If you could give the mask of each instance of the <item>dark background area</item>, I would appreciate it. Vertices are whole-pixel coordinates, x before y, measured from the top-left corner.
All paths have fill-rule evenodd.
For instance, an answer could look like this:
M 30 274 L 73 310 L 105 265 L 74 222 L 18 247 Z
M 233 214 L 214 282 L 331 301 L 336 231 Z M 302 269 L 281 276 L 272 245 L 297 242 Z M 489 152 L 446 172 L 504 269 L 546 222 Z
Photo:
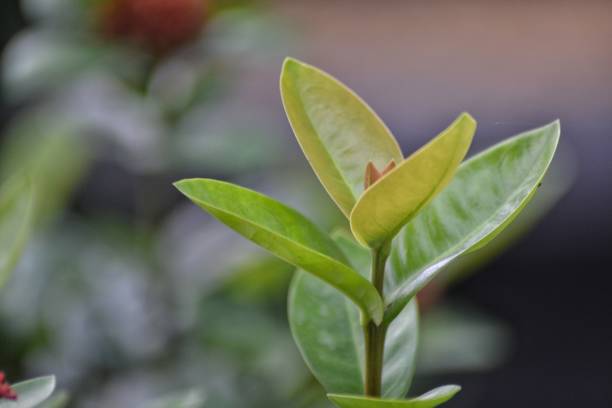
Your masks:
M 0 4 L 0 48 L 3 50 L 9 40 L 19 29 L 23 27 L 25 23 L 22 18 L 17 1 L 9 0 Z M 12 111 L 6 103 L 2 92 L 0 92 L 0 129 L 3 129 Z
M 513 329 L 515 340 L 511 358 L 498 369 L 484 374 L 449 375 L 447 381 L 464 385 L 464 392 L 480 400 L 478 407 L 612 407 L 612 268 L 612 47 L 612 30 L 602 31 L 607 37 L 600 45 L 586 42 L 566 43 L 566 36 L 554 31 L 549 33 L 551 55 L 545 56 L 528 53 L 529 46 L 537 50 L 538 38 L 521 37 L 522 25 L 513 25 L 517 32 L 512 44 L 524 50 L 518 53 L 530 65 L 543 64 L 542 78 L 555 78 L 556 87 L 543 91 L 532 100 L 523 94 L 503 101 L 498 109 L 494 106 L 508 89 L 527 88 L 538 83 L 538 78 L 521 78 L 526 74 L 520 68 L 513 78 L 511 69 L 505 70 L 507 83 L 499 83 L 493 72 L 500 67 L 492 63 L 482 69 L 491 76 L 481 79 L 476 71 L 461 84 L 453 84 L 466 69 L 459 61 L 456 66 L 442 58 L 431 57 L 439 64 L 428 70 L 426 61 L 405 74 L 406 84 L 385 102 L 394 82 L 403 80 L 391 63 L 380 57 L 361 66 L 357 64 L 360 53 L 377 52 L 384 54 L 385 44 L 379 44 L 382 50 L 370 51 L 378 44 L 368 40 L 368 21 L 375 27 L 385 22 L 383 17 L 375 15 L 368 18 L 356 16 L 365 24 L 355 23 L 364 39 L 362 48 L 348 49 L 328 43 L 325 49 L 335 49 L 335 57 L 329 57 L 326 51 L 314 52 L 313 63 L 324 67 L 353 85 L 376 108 L 382 105 L 381 114 L 400 137 L 405 152 L 419 145 L 422 135 L 433 134 L 442 120 L 461 110 L 470 110 L 480 121 L 479 134 L 484 135 L 479 148 L 520 131 L 561 117 L 563 150 L 571 156 L 576 168 L 575 182 L 569 192 L 527 237 L 479 273 L 453 288 L 449 297 L 477 305 L 508 324 Z M 0 6 L 0 42 L 2 46 L 24 25 L 15 0 L 4 0 Z M 606 46 L 600 53 L 608 59 L 581 60 L 581 65 L 573 66 L 557 56 L 560 51 L 572 52 L 573 47 L 597 47 Z M 407 95 L 421 68 L 426 80 L 413 88 L 424 95 L 409 95 L 406 105 L 397 106 L 397 94 Z M 4 128 L 16 108 L 3 102 L 0 108 L 0 129 Z M 491 55 L 517 52 L 493 45 L 481 57 L 484 66 Z M 473 2 L 471 7 L 498 8 L 493 14 L 503 21 L 506 5 L 487 6 L 488 2 Z M 382 67 L 375 85 L 368 85 L 369 69 L 375 69 L 377 60 Z M 299 16 L 307 6 L 281 6 L 289 16 Z M 432 40 L 434 46 L 444 44 L 444 36 L 461 29 L 455 26 Z M 480 46 L 467 40 L 463 44 L 474 61 L 479 54 L 469 49 Z M 553 30 L 572 30 L 563 23 L 545 22 Z M 339 34 L 338 42 L 351 35 L 341 25 L 334 28 Z M 588 65 L 598 66 L 597 75 L 579 70 Z M 554 9 L 556 2 L 537 2 Z M 460 398 L 449 406 L 462 407 Z M 456 96 L 473 86 L 475 90 Z M 601 17 L 612 22 L 611 14 Z M 447 96 L 442 89 L 452 89 Z M 496 20 L 487 25 L 494 28 Z M 412 109 L 420 99 L 423 103 Z M 501 88 L 502 95 L 494 95 Z

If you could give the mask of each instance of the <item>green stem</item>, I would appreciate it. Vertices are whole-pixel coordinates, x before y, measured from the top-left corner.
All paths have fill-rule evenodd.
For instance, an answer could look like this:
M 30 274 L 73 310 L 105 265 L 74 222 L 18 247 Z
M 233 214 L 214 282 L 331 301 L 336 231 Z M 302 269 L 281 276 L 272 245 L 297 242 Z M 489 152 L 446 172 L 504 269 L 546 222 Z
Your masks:
M 372 397 L 380 397 L 382 392 L 382 380 L 384 357 L 384 347 L 387 328 L 386 324 L 376 325 L 373 321 L 369 321 L 364 328 L 365 354 L 365 380 L 364 382 L 365 394 Z M 382 298 L 384 294 L 384 276 L 385 266 L 389 251 L 389 245 L 384 245 L 379 249 L 372 250 L 371 281 Z

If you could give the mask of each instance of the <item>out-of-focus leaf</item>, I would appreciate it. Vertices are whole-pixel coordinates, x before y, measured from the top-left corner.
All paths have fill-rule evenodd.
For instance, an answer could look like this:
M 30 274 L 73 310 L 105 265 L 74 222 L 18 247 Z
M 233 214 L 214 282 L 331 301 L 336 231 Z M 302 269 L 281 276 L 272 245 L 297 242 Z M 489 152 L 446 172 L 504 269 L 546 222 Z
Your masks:
M 94 11 L 93 7 L 102 4 L 108 0 L 21 0 L 20 4 L 26 16 L 38 24 L 42 24 L 48 26 L 64 27 L 68 26 L 73 30 L 80 28 L 85 28 L 87 25 L 92 23 L 92 16 Z
M 442 306 L 434 308 L 421 319 L 417 371 L 421 374 L 433 375 L 459 371 L 464 372 L 482 371 L 494 368 L 507 357 L 511 341 L 511 334 L 504 324 L 466 308 L 448 307 Z
M 9 278 L 21 255 L 30 233 L 34 217 L 34 192 L 32 184 L 23 179 L 11 178 L 0 189 L 0 288 L 2 288 Z
M 360 321 L 358 310 L 340 293 L 312 276 L 299 272 L 292 283 L 289 298 L 289 319 L 294 338 L 306 362 L 315 376 L 328 392 L 363 394 L 364 363 L 363 328 Z M 412 302 L 395 320 L 388 329 L 385 345 L 385 359 L 383 375 L 383 396 L 395 398 L 403 397 L 409 388 L 414 370 L 418 337 L 418 317 L 416 302 Z M 363 276 L 367 276 L 370 260 L 367 251 L 345 235 L 336 235 L 336 241 L 347 257 L 353 261 L 356 268 Z
M 352 91 L 334 78 L 316 68 L 291 58 L 287 58 L 283 66 L 280 82 L 282 99 L 289 120 L 299 144 L 317 176 L 332 198 L 347 217 L 364 189 L 364 176 L 367 163 L 371 161 L 377 166 L 384 167 L 390 160 L 401 161 L 403 157 L 397 142 L 385 125 L 369 106 Z
M 65 391 L 61 391 L 56 393 L 48 399 L 42 403 L 36 406 L 36 408 L 65 408 L 68 404 L 70 400 L 69 394 Z
M 224 362 L 236 368 L 246 377 L 250 377 L 250 383 L 266 384 L 264 393 L 268 394 L 266 401 L 279 401 L 286 396 L 290 395 L 308 379 L 311 378 L 296 348 L 283 320 L 271 314 L 267 308 L 255 305 L 245 308 L 245 304 L 238 304 L 218 298 L 208 298 L 202 303 L 199 318 L 202 322 L 198 336 L 206 349 L 222 358 Z M 211 399 L 215 390 L 211 389 Z
M 246 260 L 244 264 L 238 266 L 231 271 L 229 277 L 220 289 L 224 292 L 228 294 L 231 298 L 239 300 L 256 301 L 276 301 L 285 296 L 295 267 L 275 257 L 269 256 L 257 256 Z
M 463 113 L 449 127 L 366 190 L 354 207 L 350 215 L 351 228 L 356 238 L 361 244 L 373 248 L 379 247 L 391 238 L 438 194 L 448 185 L 469 148 L 476 128 L 476 122 L 470 115 Z
M 19 398 L 15 401 L 0 399 L 0 408 L 33 408 L 48 398 L 52 393 L 55 387 L 55 376 L 47 376 L 45 377 L 41 377 L 15 384 L 13 387 Z
M 0 159 L 0 175 L 6 179 L 12 177 L 24 177 L 31 182 L 35 191 L 35 204 L 36 222 L 45 221 L 61 210 L 83 173 L 89 160 L 89 156 L 77 127 L 71 124 L 55 120 L 45 115 L 28 115 L 21 118 L 9 131 Z
M 198 390 L 190 390 L 173 395 L 161 398 L 155 401 L 149 405 L 149 408 L 203 408 L 205 405 L 206 398 L 204 393 Z
M 402 230 L 394 242 L 389 265 L 386 286 L 390 294 L 386 301 L 389 306 L 385 319 L 392 319 L 415 294 L 437 275 L 442 268 L 461 255 L 490 241 L 519 214 L 535 193 L 553 157 L 559 139 L 560 127 L 557 121 L 549 125 L 526 132 L 499 144 L 470 159 L 461 166 L 451 184 L 410 222 Z
M 285 54 L 283 50 L 287 49 L 292 41 L 295 33 L 293 29 L 287 26 L 286 22 L 276 14 L 267 12 L 264 8 L 257 6 L 263 4 L 247 0 L 238 1 L 225 0 L 213 2 L 214 11 L 201 45 L 205 47 L 207 55 L 212 51 L 215 56 L 232 60 L 239 57 L 247 55 L 249 60 L 264 60 L 269 61 L 270 56 L 279 57 Z
M 332 394 L 328 395 L 329 399 L 335 403 L 339 408 L 434 408 L 448 401 L 462 389 L 458 386 L 454 385 L 445 385 L 432 390 L 418 397 L 406 400 L 389 400 L 356 396 L 342 395 Z
M 77 76 L 83 73 L 88 69 L 99 68 L 105 63 L 110 50 L 96 43 L 88 42 L 83 38 L 77 38 L 60 34 L 53 30 L 44 30 L 40 31 L 28 31 L 18 36 L 10 42 L 4 55 L 3 81 L 6 86 L 6 92 L 9 97 L 18 100 L 31 96 L 35 93 L 52 89 L 56 89 L 70 81 L 74 81 Z
M 356 303 L 366 318 L 379 322 L 382 316 L 382 300 L 370 282 L 348 266 L 342 253 L 330 238 L 307 219 L 296 211 L 266 196 L 251 190 L 228 183 L 209 179 L 191 179 L 177 182 L 175 186 L 196 204 L 242 235 L 271 252 L 280 258 L 313 274 L 339 290 Z
M 276 137 L 271 137 L 270 131 L 266 129 L 265 124 L 255 123 L 251 120 L 245 121 L 241 119 L 233 120 L 231 124 L 218 118 L 213 118 L 199 110 L 190 111 L 181 125 L 180 132 L 173 144 L 172 159 L 173 165 L 179 168 L 191 167 L 204 165 L 212 171 L 228 175 L 244 175 L 266 163 L 277 163 L 283 159 L 285 155 L 282 146 Z M 241 148 L 246 144 L 256 139 L 258 143 L 250 144 L 248 149 Z M 201 137 L 204 132 L 207 137 Z M 231 117 L 226 114 L 226 118 Z

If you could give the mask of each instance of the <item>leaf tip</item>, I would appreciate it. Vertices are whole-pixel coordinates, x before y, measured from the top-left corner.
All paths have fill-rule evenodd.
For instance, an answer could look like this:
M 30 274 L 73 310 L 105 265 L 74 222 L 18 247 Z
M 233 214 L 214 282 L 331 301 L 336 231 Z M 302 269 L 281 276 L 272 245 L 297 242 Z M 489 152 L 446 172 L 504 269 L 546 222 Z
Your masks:
M 190 179 L 182 179 L 172 183 L 173 186 L 180 192 L 184 194 L 185 194 L 186 187 Z
M 43 379 L 49 382 L 49 384 L 50 388 L 55 389 L 56 383 L 56 379 L 55 375 L 48 375 L 40 378 Z
M 290 67 L 293 65 L 301 64 L 301 61 L 300 61 L 295 58 L 288 56 L 286 56 L 283 62 L 283 70 L 286 68 Z
M 539 135 L 541 139 L 545 140 L 545 142 L 551 146 L 551 151 L 553 155 L 556 150 L 560 139 L 561 129 L 561 124 L 560 119 L 557 119 L 539 128 L 530 131 L 531 134 Z
M 458 117 L 456 121 L 456 123 L 460 123 L 470 128 L 475 130 L 477 126 L 477 122 L 476 120 L 470 113 L 466 112 L 462 112 Z
M 552 129 L 554 134 L 555 134 L 556 138 L 558 138 L 560 137 L 561 129 L 561 123 L 560 119 L 556 119 L 549 125 Z
M 446 386 L 446 389 L 448 393 L 454 395 L 461 391 L 462 389 L 462 388 L 460 385 L 452 384 Z
M 171 184 L 181 193 L 190 199 L 193 199 L 194 194 L 194 190 L 203 187 L 204 184 L 209 185 L 214 179 L 196 178 L 185 179 L 179 180 Z
M 288 73 L 306 65 L 305 63 L 295 58 L 287 56 L 284 60 L 282 65 L 281 72 L 281 85 L 283 81 L 283 80 Z

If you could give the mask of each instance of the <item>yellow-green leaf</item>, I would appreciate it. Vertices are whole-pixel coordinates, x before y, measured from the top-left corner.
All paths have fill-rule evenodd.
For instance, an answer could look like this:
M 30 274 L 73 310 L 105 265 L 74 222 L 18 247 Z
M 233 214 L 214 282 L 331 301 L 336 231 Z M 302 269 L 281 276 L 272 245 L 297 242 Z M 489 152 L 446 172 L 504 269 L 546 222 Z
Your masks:
M 294 133 L 305 155 L 317 176 L 329 194 L 347 217 L 363 190 L 364 174 L 367 163 L 371 160 L 378 168 L 383 168 L 391 160 L 402 161 L 403 157 L 398 143 L 382 121 L 369 106 L 350 89 L 331 76 L 314 67 L 288 57 L 284 63 L 280 80 L 281 95 L 288 118 Z
M 404 161 L 397 167 L 369 188 L 361 197 L 353 209 L 350 216 L 351 228 L 357 240 L 363 245 L 374 248 L 378 247 L 389 240 L 450 182 L 469 148 L 476 128 L 476 121 L 468 114 L 464 112 L 447 129 Z
M 342 292 L 358 306 L 367 320 L 381 321 L 383 312 L 383 303 L 381 297 L 371 283 L 350 267 L 343 254 L 330 237 L 321 231 L 311 222 L 298 212 L 271 198 L 251 190 L 230 183 L 209 179 L 187 179 L 175 183 L 176 187 L 193 202 L 238 233 L 284 260 L 307 271 Z

